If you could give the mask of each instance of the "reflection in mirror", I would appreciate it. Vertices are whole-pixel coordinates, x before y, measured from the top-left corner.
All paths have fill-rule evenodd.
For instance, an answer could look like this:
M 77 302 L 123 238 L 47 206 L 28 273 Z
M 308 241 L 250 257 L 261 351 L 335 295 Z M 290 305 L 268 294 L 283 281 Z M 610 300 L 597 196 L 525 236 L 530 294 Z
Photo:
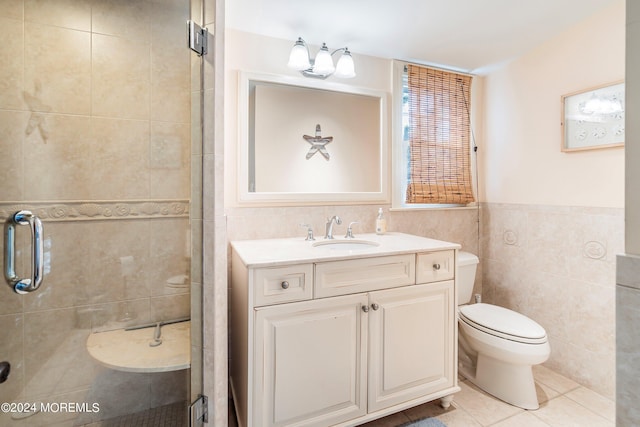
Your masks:
M 242 74 L 241 101 L 247 109 L 240 114 L 247 119 L 242 125 L 245 137 L 242 142 L 240 173 L 240 197 L 246 201 L 320 201 L 329 202 L 352 201 L 385 201 L 387 197 L 387 160 L 385 95 L 379 92 L 354 88 L 346 85 L 300 81 L 295 79 Z

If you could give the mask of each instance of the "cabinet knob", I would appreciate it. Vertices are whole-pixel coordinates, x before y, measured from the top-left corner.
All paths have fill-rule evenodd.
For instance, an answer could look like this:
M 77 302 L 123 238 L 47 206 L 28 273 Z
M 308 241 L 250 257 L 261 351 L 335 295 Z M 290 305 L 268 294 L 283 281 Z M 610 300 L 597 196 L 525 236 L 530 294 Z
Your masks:
M 362 311 L 366 313 L 369 312 L 369 306 L 367 305 L 363 305 L 362 307 Z
M 282 289 L 288 289 L 289 287 L 290 286 L 288 281 L 285 281 L 281 282 L 281 285 Z
M 371 307 L 374 311 L 377 311 L 379 308 L 379 304 L 375 303 L 373 303 L 372 302 Z
M 437 271 L 440 270 L 441 267 L 439 263 L 435 263 L 434 265 L 433 263 L 433 269 Z

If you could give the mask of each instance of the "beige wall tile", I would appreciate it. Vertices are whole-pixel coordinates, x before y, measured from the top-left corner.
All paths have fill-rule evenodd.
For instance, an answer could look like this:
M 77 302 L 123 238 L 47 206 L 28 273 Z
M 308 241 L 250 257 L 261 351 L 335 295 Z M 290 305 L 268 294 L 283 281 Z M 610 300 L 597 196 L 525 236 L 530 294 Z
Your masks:
M 45 222 L 43 227 L 45 259 L 49 260 L 46 264 L 45 273 L 41 286 L 38 290 L 23 297 L 26 311 L 31 311 L 70 307 L 86 303 L 89 299 L 87 294 L 89 290 L 86 285 L 92 274 L 92 267 L 86 250 L 93 242 L 87 232 L 89 230 L 88 225 L 80 222 L 61 223 Z
M 0 188 L 0 200 L 19 200 L 23 197 L 24 187 L 24 182 L 22 178 L 24 170 L 23 161 L 23 142 L 28 122 L 29 114 L 25 112 L 5 111 L 0 109 L 0 182 L 4 183 Z
M 92 303 L 118 301 L 146 297 L 150 297 L 150 288 L 148 267 L 150 258 L 149 249 L 149 221 L 120 220 L 93 224 L 89 231 L 93 244 L 88 246 L 88 256 L 92 266 L 92 275 L 86 279 L 92 282 L 90 299 Z
M 85 32 L 26 22 L 25 27 L 25 67 L 24 71 L 25 81 L 24 85 L 25 101 L 30 111 L 81 114 L 89 114 L 91 105 L 91 37 L 89 33 Z
M 15 314 L 23 312 L 24 300 L 21 296 L 15 293 L 12 288 L 5 284 L 7 282 L 3 282 L 0 287 L 0 315 Z M 3 261 L 0 258 L 0 263 L 4 271 Z M 23 271 L 25 270 L 16 268 L 16 271 Z M 3 252 L 4 250 L 4 246 L 2 246 Z
M 191 104 L 190 91 L 191 85 L 190 78 L 190 51 L 185 47 L 183 38 L 177 38 L 178 43 L 173 42 L 169 44 L 158 43 L 155 39 L 151 49 L 151 119 L 158 120 L 185 123 L 190 123 Z M 172 102 L 162 102 L 168 99 Z
M 148 119 L 150 107 L 150 44 L 141 40 L 133 41 L 116 37 L 94 34 L 92 48 L 92 59 L 93 75 L 91 87 L 92 91 L 92 115 L 99 116 L 117 118 Z
M 92 166 L 86 179 L 92 183 L 91 198 L 101 200 L 144 199 L 149 197 L 150 187 L 149 160 L 149 122 L 140 120 L 113 119 L 97 118 L 93 117 L 91 121 L 92 139 L 95 143 L 91 151 L 89 160 Z
M 117 301 L 112 303 L 99 304 L 83 307 L 78 310 L 85 310 L 85 315 L 91 318 L 91 328 L 92 332 L 100 332 L 147 324 L 151 322 L 150 311 L 150 305 L 148 297 L 147 298 L 133 299 Z
M 189 274 L 190 247 L 188 246 L 190 229 L 188 219 L 161 219 L 150 222 L 150 254 L 149 273 L 151 296 L 178 294 L 188 292 L 191 285 Z
M 85 31 L 91 31 L 91 0 L 57 0 L 53 2 L 49 0 L 24 0 L 24 9 L 25 21 L 32 22 Z
M 190 152 L 190 125 L 175 123 L 153 121 L 151 125 L 149 160 L 150 176 L 150 197 L 171 199 L 182 198 L 189 198 L 191 193 L 190 183 L 190 163 L 191 159 Z
M 190 17 L 190 7 L 189 2 L 178 0 L 151 0 L 151 39 L 153 43 L 167 44 L 184 47 L 186 43 L 185 23 Z
M 23 389 L 24 373 L 24 364 L 22 358 L 24 351 L 24 322 L 22 314 L 0 315 L 0 341 L 2 345 L 3 360 L 11 362 L 11 370 L 10 375 L 7 380 L 0 389 L 0 400 L 3 402 L 12 402 L 21 395 Z
M 91 154 L 92 143 L 89 117 L 33 113 L 30 120 L 37 121 L 44 131 L 40 132 L 35 131 L 26 137 L 24 148 L 24 164 L 29 165 L 31 170 L 39 173 L 24 173 L 24 197 L 29 200 L 90 200 L 92 188 L 89 179 L 91 171 Z
M 85 345 L 89 327 L 88 323 L 79 326 L 75 308 L 70 308 L 25 313 L 24 343 L 26 351 L 24 356 L 25 370 L 25 396 L 32 399 L 56 392 L 60 393 L 71 390 L 56 389 L 57 382 L 61 380 L 68 369 L 72 368 L 75 359 L 85 367 L 86 357 L 90 357 L 86 351 Z M 82 373 L 72 387 L 77 388 L 91 379 Z
M 186 293 L 181 294 L 155 297 L 151 298 L 150 302 L 151 306 L 151 315 L 152 321 L 156 321 L 171 320 L 183 318 L 190 316 L 190 301 L 189 288 L 187 288 Z
M 0 13 L 0 58 L 2 58 L 2 67 L 0 67 L 0 108 L 13 109 L 23 109 L 25 105 L 23 98 L 24 82 L 24 25 L 22 21 L 11 19 L 7 19 L 10 14 L 11 7 L 7 6 L 8 1 L 6 0 L 0 6 L 4 9 L 9 9 L 7 15 Z
M 101 34 L 121 37 L 138 42 L 145 43 L 150 42 L 151 18 L 151 3 L 145 0 L 132 1 L 126 0 L 94 0 L 92 4 L 92 32 Z
M 24 0 L 0 0 L 0 16 L 6 18 L 13 19 L 22 20 L 24 15 Z

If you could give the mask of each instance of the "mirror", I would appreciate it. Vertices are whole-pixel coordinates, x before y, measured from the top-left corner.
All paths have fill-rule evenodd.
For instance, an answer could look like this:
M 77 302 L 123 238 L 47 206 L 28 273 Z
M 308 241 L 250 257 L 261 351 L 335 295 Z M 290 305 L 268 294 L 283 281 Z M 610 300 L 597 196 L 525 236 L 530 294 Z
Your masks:
M 388 202 L 388 158 L 386 93 L 325 81 L 311 81 L 285 77 L 240 73 L 240 110 L 239 194 L 240 202 L 253 202 L 285 204 L 313 203 Z

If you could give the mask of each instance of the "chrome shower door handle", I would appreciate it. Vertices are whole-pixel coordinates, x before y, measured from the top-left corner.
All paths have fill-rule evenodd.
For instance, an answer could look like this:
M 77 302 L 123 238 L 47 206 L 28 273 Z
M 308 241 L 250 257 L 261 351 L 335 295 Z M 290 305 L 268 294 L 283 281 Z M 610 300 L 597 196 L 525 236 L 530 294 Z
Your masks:
M 42 282 L 44 268 L 43 267 L 43 242 L 42 237 L 43 229 L 41 220 L 31 212 L 26 210 L 17 211 L 5 224 L 5 277 L 9 285 L 13 288 L 16 293 L 25 294 L 37 290 Z M 32 240 L 31 255 L 31 278 L 24 279 L 20 279 L 15 272 L 15 225 L 27 225 L 30 227 Z

